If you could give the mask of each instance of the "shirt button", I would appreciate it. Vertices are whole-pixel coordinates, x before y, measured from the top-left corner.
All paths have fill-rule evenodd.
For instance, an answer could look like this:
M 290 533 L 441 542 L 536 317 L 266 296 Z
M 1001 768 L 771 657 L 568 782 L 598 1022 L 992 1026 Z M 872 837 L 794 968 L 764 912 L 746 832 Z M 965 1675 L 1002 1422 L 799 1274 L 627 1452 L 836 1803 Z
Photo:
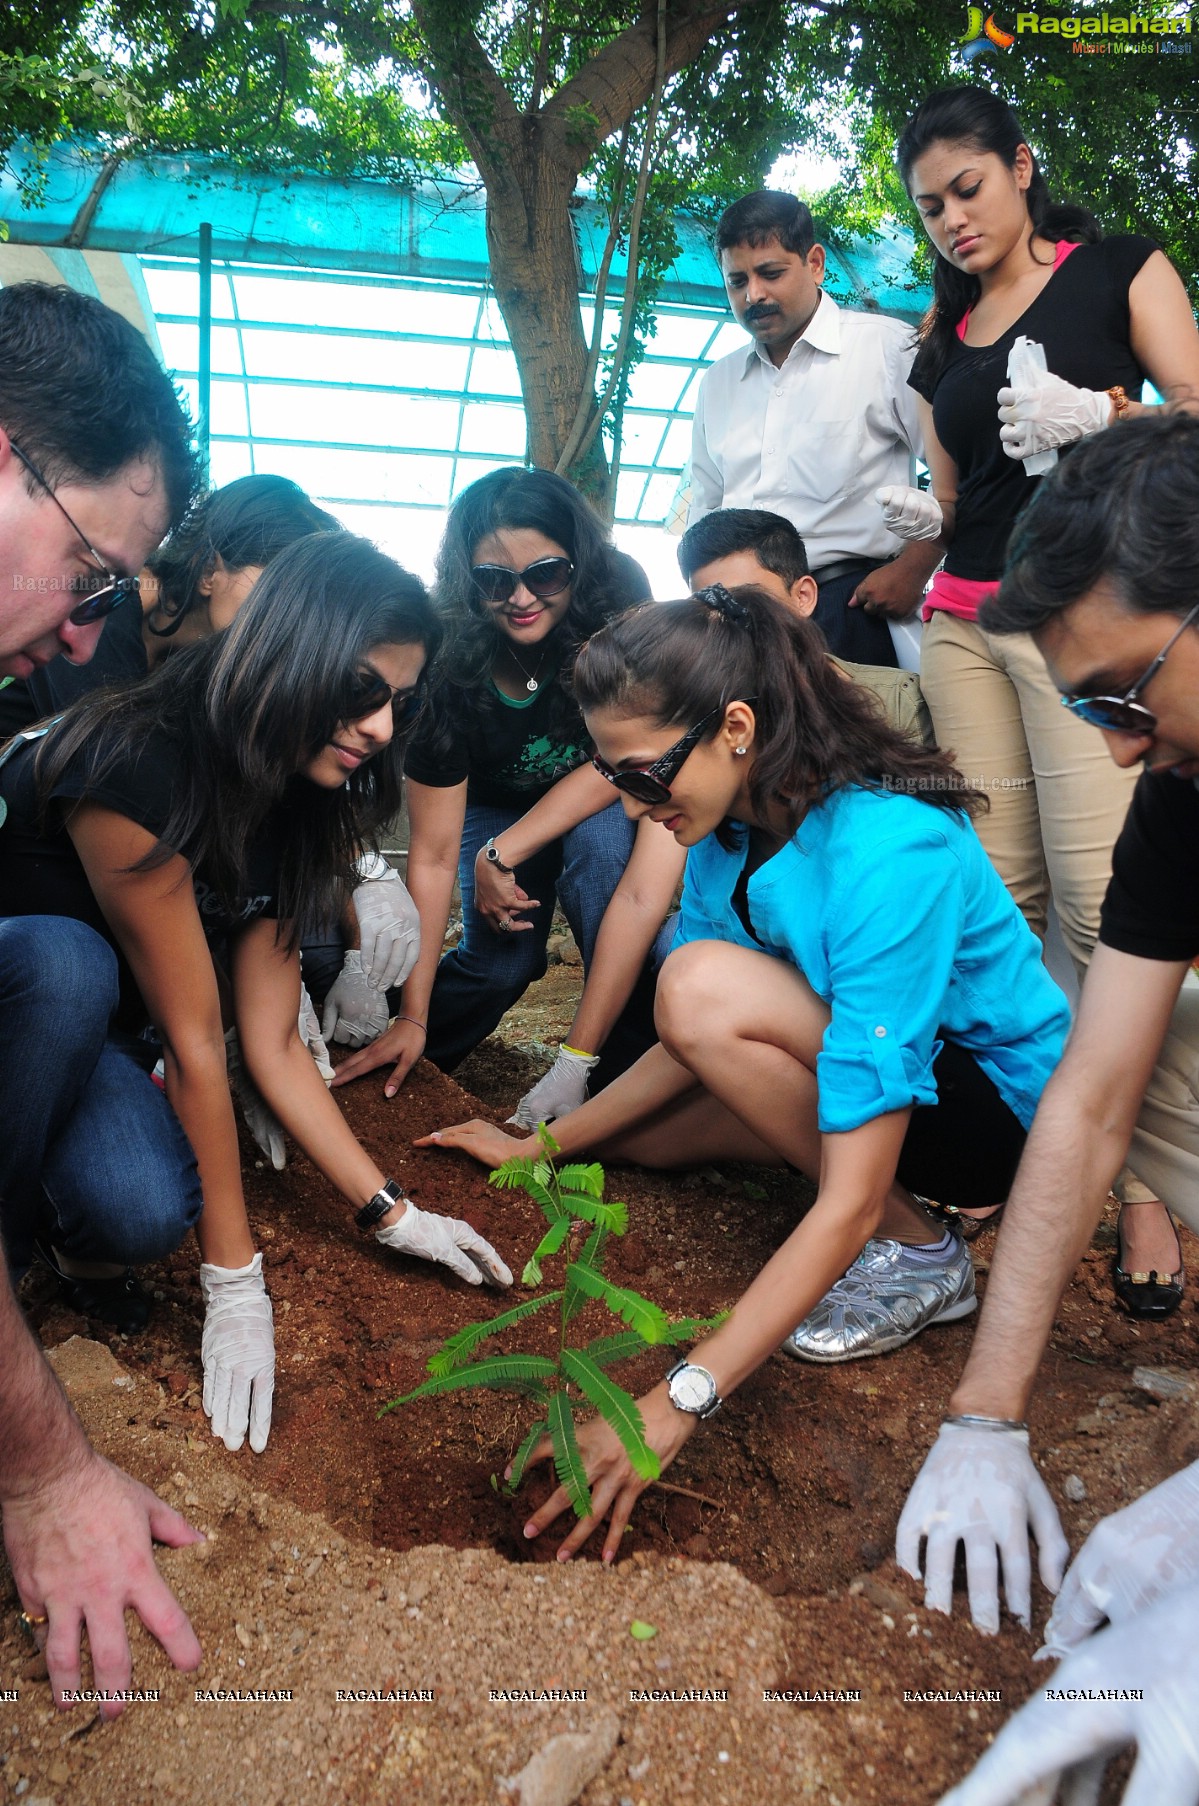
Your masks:
M 780 398 L 784 395 L 784 389 L 780 386 L 774 389 L 773 393 L 776 398 Z
M 887 1030 L 881 1025 L 875 1028 L 874 1033 L 877 1038 L 886 1038 Z

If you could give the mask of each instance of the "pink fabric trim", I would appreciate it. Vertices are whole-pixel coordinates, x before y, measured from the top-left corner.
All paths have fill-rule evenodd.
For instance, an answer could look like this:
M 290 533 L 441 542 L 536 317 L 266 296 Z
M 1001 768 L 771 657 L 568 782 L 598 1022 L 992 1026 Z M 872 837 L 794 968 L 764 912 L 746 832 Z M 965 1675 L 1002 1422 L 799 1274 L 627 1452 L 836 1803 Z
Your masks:
M 1055 273 L 1072 252 L 1080 247 L 1072 241 L 1058 241 L 1056 248 L 1053 268 Z M 960 341 L 964 341 L 972 310 L 968 309 L 957 324 L 955 331 Z
M 966 620 L 973 621 L 977 618 L 977 610 L 983 601 L 998 591 L 999 582 L 987 582 L 956 577 L 939 570 L 934 577 L 922 609 L 922 618 L 926 623 L 938 609 Z

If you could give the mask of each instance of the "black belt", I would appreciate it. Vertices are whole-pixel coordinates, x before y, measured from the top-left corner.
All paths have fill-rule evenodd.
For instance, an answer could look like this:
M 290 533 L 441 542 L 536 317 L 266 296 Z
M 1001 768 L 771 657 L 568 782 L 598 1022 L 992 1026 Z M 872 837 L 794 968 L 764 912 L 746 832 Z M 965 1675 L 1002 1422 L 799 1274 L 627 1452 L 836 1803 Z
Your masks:
M 810 573 L 819 586 L 855 573 L 867 573 L 891 561 L 887 559 L 870 559 L 849 558 L 832 562 Z

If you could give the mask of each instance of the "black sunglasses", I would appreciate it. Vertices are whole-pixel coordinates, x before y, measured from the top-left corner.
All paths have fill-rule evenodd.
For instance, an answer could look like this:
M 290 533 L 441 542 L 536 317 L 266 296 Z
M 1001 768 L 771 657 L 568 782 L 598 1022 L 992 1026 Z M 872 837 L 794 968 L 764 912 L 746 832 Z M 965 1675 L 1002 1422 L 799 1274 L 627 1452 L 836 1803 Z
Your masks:
M 1199 616 L 1199 603 L 1187 615 L 1143 674 L 1122 697 L 1108 695 L 1061 697 L 1062 705 L 1086 722 L 1105 730 L 1138 735 L 1151 735 L 1157 731 L 1157 716 L 1137 700 L 1161 667 L 1169 653 L 1185 631 Z
M 79 528 L 33 461 L 10 439 L 12 451 L 36 482 L 55 504 L 90 555 L 97 567 L 90 578 L 79 579 L 74 587 L 83 587 L 88 581 L 95 582 L 97 577 L 104 579 L 101 585 L 69 613 L 68 619 L 73 625 L 84 626 L 103 618 L 123 603 L 139 594 L 138 576 L 120 577 L 109 571 L 104 561 Z
M 391 701 L 394 729 L 400 732 L 413 724 L 423 707 L 427 695 L 423 672 L 415 686 L 408 689 L 394 689 L 377 673 L 369 668 L 354 672 L 346 686 L 344 704 L 338 718 L 344 723 L 351 724 L 377 712 Z
M 486 603 L 499 605 L 508 601 L 520 585 L 537 598 L 548 599 L 561 593 L 569 586 L 576 567 L 569 558 L 556 556 L 538 559 L 520 571 L 498 564 L 480 564 L 472 567 L 471 576 L 477 592 Z
M 644 767 L 616 768 L 598 754 L 593 755 L 592 763 L 597 771 L 618 790 L 645 804 L 656 805 L 669 801 L 671 794 L 670 786 L 695 747 L 704 728 L 713 717 L 724 712 L 729 704 L 721 703 L 711 710 L 654 762 Z M 751 704 L 757 698 L 746 698 Z

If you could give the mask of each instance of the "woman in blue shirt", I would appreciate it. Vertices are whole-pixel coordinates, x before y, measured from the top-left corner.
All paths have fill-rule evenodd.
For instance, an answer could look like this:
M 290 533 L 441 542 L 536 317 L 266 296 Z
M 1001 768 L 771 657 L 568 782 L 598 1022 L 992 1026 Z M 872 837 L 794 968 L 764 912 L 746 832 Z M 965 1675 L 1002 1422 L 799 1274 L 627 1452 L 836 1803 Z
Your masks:
M 871 698 L 836 673 L 818 631 L 759 590 L 713 587 L 688 600 L 636 610 L 596 634 L 578 657 L 573 680 L 602 773 L 621 791 L 628 813 L 661 821 L 689 851 L 679 931 L 657 989 L 658 1045 L 606 1091 L 554 1127 L 564 1158 L 583 1150 L 665 1168 L 728 1158 L 795 1166 L 819 1183 L 816 1202 L 721 1326 L 641 1402 L 648 1438 L 665 1466 L 718 1401 L 781 1345 L 809 1361 L 837 1361 L 896 1349 L 929 1323 L 959 1319 L 975 1309 L 972 1264 L 951 1220 L 959 1208 L 981 1212 L 1004 1201 L 1042 1088 L 1059 1057 L 1068 1020 L 1065 999 L 1044 970 L 1038 945 L 984 854 L 969 818 L 983 805 L 946 757 L 891 730 Z M 559 1552 L 570 1555 L 610 1510 L 604 1557 L 612 1560 L 640 1486 L 613 1432 L 597 1421 L 581 1434 L 597 1515 L 578 1524 Z M 526 1144 L 477 1122 L 432 1138 L 494 1164 Z M 535 1535 L 567 1506 L 560 1489 L 525 1527 Z M 945 1200 L 939 1218 L 928 1209 L 928 1195 Z

